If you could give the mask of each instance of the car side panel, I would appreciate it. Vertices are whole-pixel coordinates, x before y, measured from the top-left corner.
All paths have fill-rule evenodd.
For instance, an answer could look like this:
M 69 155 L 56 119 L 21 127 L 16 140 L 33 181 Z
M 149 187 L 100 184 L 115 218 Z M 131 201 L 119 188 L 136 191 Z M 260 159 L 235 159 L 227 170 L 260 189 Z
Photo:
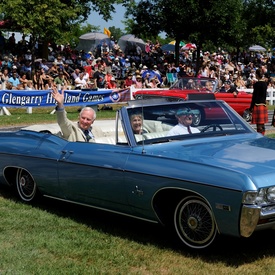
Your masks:
M 104 144 L 88 143 L 69 143 L 65 149 L 64 154 L 60 159 L 58 165 L 60 186 L 63 191 L 63 197 L 64 199 L 81 203 L 93 205 L 98 207 L 107 208 L 116 211 L 123 211 L 128 212 L 125 191 L 123 187 L 124 181 L 124 168 L 130 152 L 132 150 L 127 146 L 120 146 Z
M 190 192 L 203 198 L 209 203 L 214 213 L 219 230 L 225 234 L 239 236 L 239 215 L 241 207 L 242 191 L 235 188 L 229 189 L 221 186 L 225 178 L 231 178 L 227 174 L 231 172 L 215 171 L 215 168 L 211 168 L 201 165 L 191 164 L 184 161 L 179 161 L 169 160 L 165 158 L 150 156 L 143 156 L 142 162 L 138 154 L 131 154 L 127 162 L 125 174 L 125 189 L 128 196 L 129 204 L 133 209 L 133 214 L 139 216 L 153 219 L 156 213 L 152 212 L 153 206 L 153 198 L 160 192 L 166 192 L 166 190 L 174 190 L 178 193 Z M 163 205 L 167 204 L 167 208 L 171 206 L 167 203 L 174 199 L 168 197 L 163 201 Z M 235 180 L 240 182 L 244 180 L 235 174 Z M 215 179 L 211 180 L 214 176 L 215 174 Z

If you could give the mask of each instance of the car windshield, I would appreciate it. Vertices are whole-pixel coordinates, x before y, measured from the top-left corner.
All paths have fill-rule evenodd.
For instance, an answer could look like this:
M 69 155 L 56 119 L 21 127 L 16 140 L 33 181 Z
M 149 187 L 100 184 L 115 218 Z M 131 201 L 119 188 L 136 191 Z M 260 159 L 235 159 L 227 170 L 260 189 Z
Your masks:
M 200 91 L 213 92 L 217 91 L 218 83 L 218 81 L 214 79 L 206 78 L 198 78 L 182 77 L 175 83 L 170 87 L 170 90 L 176 89 L 185 90 L 193 90 Z
M 133 108 L 133 107 L 127 109 L 129 120 L 129 127 L 133 133 L 136 141 L 139 144 L 143 143 L 164 142 L 189 138 L 200 138 L 204 136 L 214 136 L 233 135 L 242 133 L 251 133 L 255 131 L 232 109 L 225 103 L 221 101 L 195 101 L 157 104 L 153 104 L 150 106 L 143 105 L 138 101 L 136 101 L 137 106 Z

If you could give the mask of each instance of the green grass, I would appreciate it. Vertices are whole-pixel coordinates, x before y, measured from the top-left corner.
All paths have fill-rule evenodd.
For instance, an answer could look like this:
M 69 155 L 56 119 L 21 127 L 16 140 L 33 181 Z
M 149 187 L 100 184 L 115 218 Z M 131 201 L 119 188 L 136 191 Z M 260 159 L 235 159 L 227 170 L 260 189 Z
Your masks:
M 43 199 L 32 205 L 21 203 L 10 189 L 0 186 L 0 253 L 1 257 L 0 264 L 0 274 L 152 274 L 274 274 L 275 270 L 274 247 L 275 237 L 273 231 L 257 233 L 249 239 L 221 238 L 208 250 L 194 252 L 178 245 L 177 241 L 171 236 L 171 232 L 158 225 L 148 223 L 92 209 L 54 201 L 49 199 Z

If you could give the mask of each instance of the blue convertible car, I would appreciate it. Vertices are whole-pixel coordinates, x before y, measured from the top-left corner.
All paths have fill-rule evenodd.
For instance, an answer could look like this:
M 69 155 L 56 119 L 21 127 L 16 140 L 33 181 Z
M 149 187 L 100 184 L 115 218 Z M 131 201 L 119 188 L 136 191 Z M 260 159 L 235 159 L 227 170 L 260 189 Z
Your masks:
M 179 102 L 172 102 L 152 100 L 131 102 L 119 110 L 112 129 L 100 129 L 100 120 L 95 128 L 96 143 L 70 142 L 62 138 L 62 133 L 40 128 L 0 133 L 0 182 L 15 186 L 20 198 L 24 201 L 30 202 L 39 194 L 48 197 L 118 213 L 171 227 L 181 242 L 191 248 L 199 249 L 208 247 L 215 239 L 218 234 L 245 237 L 250 237 L 255 230 L 275 228 L 275 140 L 264 137 L 253 130 L 232 108 L 222 101 L 210 100 L 203 100 Z M 197 130 L 192 134 L 171 135 L 169 131 L 177 124 L 178 110 L 187 110 L 192 117 Z M 137 134 L 132 131 L 131 117 L 138 114 L 142 119 L 143 131 Z

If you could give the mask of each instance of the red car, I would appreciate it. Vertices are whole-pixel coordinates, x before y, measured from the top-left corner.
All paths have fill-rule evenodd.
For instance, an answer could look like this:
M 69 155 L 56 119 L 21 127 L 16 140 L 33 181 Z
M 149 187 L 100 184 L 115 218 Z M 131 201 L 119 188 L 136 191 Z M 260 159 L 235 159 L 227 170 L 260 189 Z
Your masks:
M 247 93 L 243 91 L 239 91 L 237 95 L 232 94 L 234 93 L 219 92 L 218 81 L 214 79 L 206 78 L 198 78 L 182 77 L 176 82 L 168 89 L 154 89 L 138 90 L 133 93 L 133 97 L 136 99 L 144 99 L 156 97 L 168 97 L 172 99 L 178 100 L 179 98 L 185 100 L 191 99 L 195 99 L 200 97 L 200 95 L 204 95 L 204 98 L 207 98 L 207 93 L 209 97 L 213 97 L 219 100 L 223 100 L 227 103 L 240 115 L 247 121 L 251 121 L 251 114 L 249 110 L 252 97 L 252 93 Z

